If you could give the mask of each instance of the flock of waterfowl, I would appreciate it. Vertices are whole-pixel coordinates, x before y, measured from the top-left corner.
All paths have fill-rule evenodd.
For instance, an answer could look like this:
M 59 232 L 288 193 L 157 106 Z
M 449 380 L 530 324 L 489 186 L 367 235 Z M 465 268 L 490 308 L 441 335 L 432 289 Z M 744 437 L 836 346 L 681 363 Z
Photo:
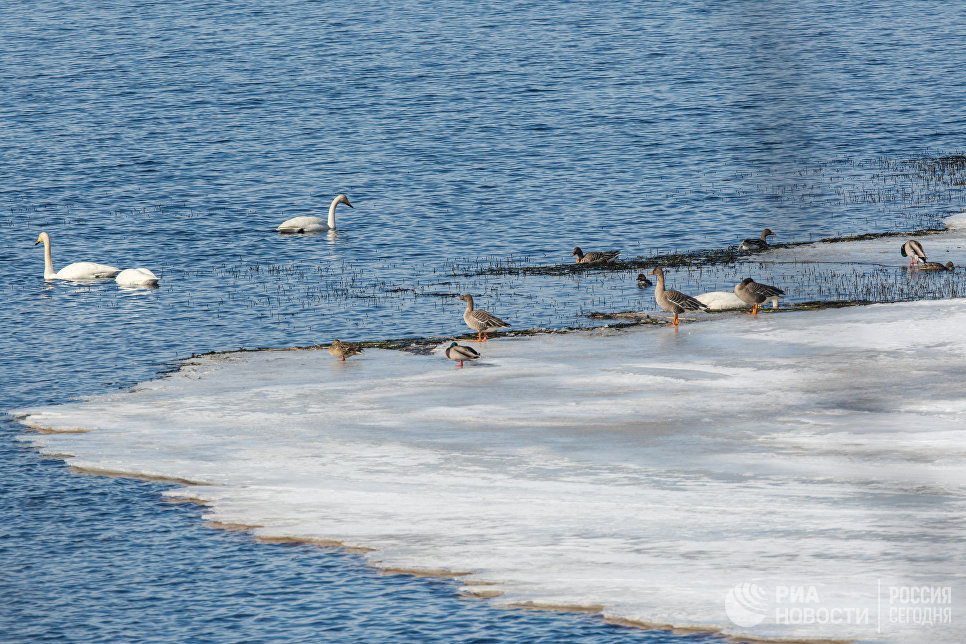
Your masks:
M 693 297 L 666 287 L 664 270 L 658 266 L 648 273 L 657 279 L 654 294 L 657 305 L 663 310 L 673 315 L 673 320 L 668 326 L 678 327 L 680 314 L 690 311 L 708 312 L 751 305 L 750 315 L 757 315 L 759 306 L 769 300 L 775 308 L 784 291 L 775 286 L 756 282 L 749 276 L 734 287 L 733 292 L 710 292 Z M 120 269 L 109 265 L 88 262 L 73 263 L 56 272 L 53 267 L 50 235 L 42 231 L 34 245 L 44 243 L 45 257 L 44 279 L 78 281 L 114 278 L 120 286 L 139 287 L 157 286 L 159 278 L 147 268 Z M 327 220 L 311 216 L 300 216 L 285 221 L 275 229 L 282 233 L 303 233 L 335 231 L 335 209 L 340 203 L 352 208 L 346 195 L 340 193 L 330 203 Z M 465 294 L 458 299 L 467 302 L 463 318 L 468 327 L 477 333 L 476 343 L 487 342 L 487 333 L 511 326 L 496 315 L 474 307 L 473 295 Z M 921 270 L 953 270 L 953 263 L 928 262 L 921 243 L 910 239 L 901 246 L 900 254 Z M 616 262 L 621 250 L 584 253 L 580 247 L 575 247 L 571 254 L 578 264 L 600 264 Z M 454 342 L 445 349 L 445 356 L 463 366 L 463 362 L 477 359 L 481 356 L 475 349 Z M 335 339 L 328 348 L 331 355 L 342 360 L 364 352 L 360 345 Z M 759 238 L 744 239 L 738 247 L 744 251 L 760 251 L 769 248 L 767 238 L 776 234 L 766 227 Z M 644 288 L 653 285 L 643 273 L 637 276 L 637 287 Z

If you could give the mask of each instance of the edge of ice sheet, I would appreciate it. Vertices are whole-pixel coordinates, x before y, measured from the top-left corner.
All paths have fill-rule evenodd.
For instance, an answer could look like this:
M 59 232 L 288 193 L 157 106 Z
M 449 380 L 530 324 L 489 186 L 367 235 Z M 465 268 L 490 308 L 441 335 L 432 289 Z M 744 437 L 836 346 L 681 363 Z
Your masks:
M 875 615 L 875 587 L 964 586 L 962 524 L 966 511 L 966 407 L 958 384 L 966 370 L 966 299 L 882 305 L 755 318 L 735 315 L 681 329 L 602 330 L 490 342 L 482 348 L 482 361 L 460 369 L 440 357 L 374 350 L 354 361 L 336 362 L 325 351 L 271 352 L 194 359 L 180 371 L 129 391 L 29 412 L 24 422 L 50 427 L 97 427 L 87 434 L 34 434 L 26 438 L 46 453 L 76 454 L 67 461 L 78 468 L 216 483 L 169 492 L 207 502 L 210 522 L 252 528 L 260 540 L 296 539 L 366 549 L 370 563 L 391 570 L 471 572 L 495 603 L 507 606 L 600 607 L 605 618 L 644 625 L 670 625 L 761 638 L 949 641 L 964 637 L 964 620 L 927 630 L 900 623 L 878 634 L 870 624 L 777 623 L 777 608 L 843 608 Z M 781 588 L 803 600 L 797 606 L 781 605 Z M 764 592 L 765 604 L 747 603 Z

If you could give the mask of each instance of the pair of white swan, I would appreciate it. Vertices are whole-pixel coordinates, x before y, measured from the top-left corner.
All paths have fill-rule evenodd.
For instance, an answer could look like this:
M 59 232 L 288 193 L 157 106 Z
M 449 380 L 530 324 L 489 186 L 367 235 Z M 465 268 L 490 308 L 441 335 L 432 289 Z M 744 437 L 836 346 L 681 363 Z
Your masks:
M 353 208 L 345 194 L 339 194 L 334 198 L 329 207 L 328 216 L 327 221 L 315 216 L 301 216 L 290 219 L 279 225 L 276 230 L 283 233 L 306 233 L 323 232 L 336 229 L 335 218 L 335 212 L 337 204 L 344 204 L 349 207 Z
M 41 232 L 35 244 L 44 243 L 45 261 L 44 280 L 52 280 L 56 279 L 78 281 L 114 278 L 119 286 L 157 286 L 159 278 L 147 268 L 138 268 L 122 270 L 113 266 L 89 262 L 79 262 L 70 264 L 59 271 L 54 270 L 52 260 L 50 236 L 45 232 Z

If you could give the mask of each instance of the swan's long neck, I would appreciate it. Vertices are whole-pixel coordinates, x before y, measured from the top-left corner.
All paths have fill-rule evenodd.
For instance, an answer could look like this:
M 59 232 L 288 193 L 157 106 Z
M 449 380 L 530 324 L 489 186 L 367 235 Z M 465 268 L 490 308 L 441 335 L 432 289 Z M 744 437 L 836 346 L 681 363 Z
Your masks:
M 335 221 L 335 215 L 336 207 L 339 202 L 339 197 L 336 197 L 331 203 L 329 208 L 328 215 L 328 228 L 331 230 L 335 230 L 336 226 Z
M 56 272 L 53 267 L 50 243 L 49 239 L 43 239 L 44 249 L 44 256 L 45 266 L 44 275 L 45 279 L 49 279 L 56 275 Z

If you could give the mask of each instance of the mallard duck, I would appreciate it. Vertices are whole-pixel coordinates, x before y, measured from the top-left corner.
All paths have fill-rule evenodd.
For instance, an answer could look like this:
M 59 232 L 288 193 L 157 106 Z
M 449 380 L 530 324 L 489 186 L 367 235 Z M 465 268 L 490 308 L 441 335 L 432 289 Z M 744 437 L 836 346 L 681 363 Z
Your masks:
M 910 258 L 910 264 L 922 263 L 926 262 L 927 259 L 922 246 L 921 243 L 915 240 L 909 240 L 901 246 L 900 251 L 901 256 Z
M 611 251 L 583 253 L 580 247 L 575 247 L 571 255 L 576 257 L 576 263 L 585 263 L 589 264 L 598 263 L 609 263 L 615 261 L 621 251 L 617 250 Z
M 456 342 L 452 342 L 446 349 L 445 352 L 446 357 L 459 363 L 458 366 L 462 368 L 464 360 L 475 360 L 481 357 L 480 355 L 476 350 L 471 347 L 460 345 Z
M 44 258 L 45 262 L 44 279 L 49 280 L 59 279 L 68 280 L 90 280 L 111 278 L 120 273 L 121 269 L 112 266 L 89 262 L 80 262 L 69 264 L 59 271 L 55 271 L 52 264 L 51 243 L 48 233 L 41 231 L 34 245 L 44 243 Z
M 769 245 L 767 241 L 767 236 L 775 236 L 775 233 L 768 228 L 763 230 L 763 231 L 759 239 L 752 238 L 744 239 L 740 244 L 739 249 L 745 251 L 759 251 L 767 249 Z
M 656 276 L 657 282 L 654 293 L 657 304 L 665 311 L 674 314 L 673 323 L 667 326 L 675 326 L 679 324 L 678 318 L 679 314 L 688 311 L 700 310 L 710 312 L 707 306 L 694 298 L 678 291 L 665 289 L 665 279 L 663 271 L 660 267 L 656 267 L 648 274 Z
M 322 232 L 336 229 L 335 218 L 335 212 L 337 204 L 344 204 L 351 208 L 353 207 L 345 194 L 339 194 L 334 198 L 329 207 L 328 216 L 328 221 L 316 216 L 300 216 L 287 220 L 278 226 L 276 230 L 283 233 L 305 233 Z
M 955 267 L 952 261 L 942 264 L 938 262 L 925 262 L 917 265 L 918 270 L 931 271 L 952 271 Z
M 642 273 L 639 273 L 636 279 L 638 288 L 644 288 L 652 286 L 652 282 Z
M 757 316 L 757 309 L 759 305 L 768 299 L 783 295 L 784 291 L 774 286 L 758 283 L 749 277 L 745 279 L 734 287 L 734 292 L 741 300 L 750 305 L 753 305 L 753 311 L 749 314 Z
M 331 355 L 338 358 L 344 362 L 346 357 L 350 357 L 354 355 L 360 354 L 364 351 L 358 344 L 345 342 L 335 339 L 331 344 L 328 349 Z
M 510 325 L 494 315 L 484 310 L 474 310 L 474 301 L 472 295 L 466 294 L 457 299 L 467 302 L 467 305 L 463 317 L 467 325 L 473 330 L 478 331 L 478 338 L 477 343 L 487 341 L 487 332 L 509 327 Z

